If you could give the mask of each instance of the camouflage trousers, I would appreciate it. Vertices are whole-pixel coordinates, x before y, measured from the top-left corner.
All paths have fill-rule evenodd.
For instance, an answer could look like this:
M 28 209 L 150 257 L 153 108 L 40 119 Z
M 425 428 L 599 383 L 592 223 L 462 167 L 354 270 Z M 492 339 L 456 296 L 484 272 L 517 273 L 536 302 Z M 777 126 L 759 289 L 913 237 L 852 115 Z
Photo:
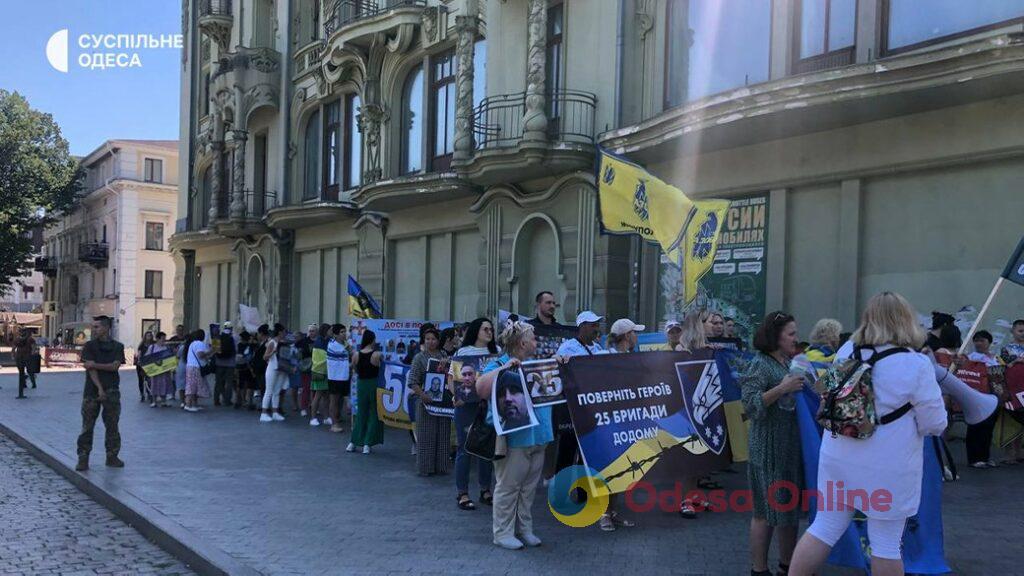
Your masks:
M 118 427 L 121 408 L 119 390 L 107 391 L 104 401 L 94 397 L 83 397 L 81 410 L 82 418 L 82 431 L 77 440 L 77 451 L 79 458 L 88 457 L 92 449 L 94 428 L 97 420 L 101 415 L 105 429 L 105 449 L 108 457 L 117 456 L 121 447 L 121 438 Z

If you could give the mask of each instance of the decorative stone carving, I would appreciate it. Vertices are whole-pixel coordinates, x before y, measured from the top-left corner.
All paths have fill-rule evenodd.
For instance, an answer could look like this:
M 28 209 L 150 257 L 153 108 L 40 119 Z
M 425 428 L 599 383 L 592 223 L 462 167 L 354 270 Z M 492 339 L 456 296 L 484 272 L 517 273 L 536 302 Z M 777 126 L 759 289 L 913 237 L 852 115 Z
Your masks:
M 222 157 L 225 144 L 221 141 L 213 141 L 211 145 L 213 153 L 210 196 L 209 221 L 212 222 L 218 218 L 218 208 L 220 196 L 224 191 L 221 190 L 222 177 Z
M 636 0 L 635 22 L 638 36 L 641 41 L 645 41 L 647 34 L 652 30 L 654 23 L 653 9 L 651 0 Z
M 230 208 L 230 218 L 233 220 L 240 220 L 244 218 L 246 209 L 245 200 L 245 176 L 245 156 L 247 136 L 247 132 L 243 130 L 233 130 L 232 135 L 234 144 L 233 151 L 233 176 L 232 181 L 233 187 Z
M 435 6 L 426 8 L 422 11 L 421 20 L 422 42 L 424 47 L 428 47 L 439 41 L 440 13 L 441 7 Z
M 474 55 L 475 39 L 477 31 L 477 20 L 475 16 L 456 16 L 456 26 L 458 42 L 456 48 L 457 69 L 456 76 L 456 117 L 454 151 L 453 160 L 465 160 L 471 157 L 474 149 L 473 118 Z
M 548 122 L 545 109 L 546 53 L 547 29 L 547 0 L 529 0 L 527 85 L 525 101 L 526 108 L 523 119 L 524 141 L 543 141 L 547 139 L 547 126 Z
M 181 13 L 181 28 L 183 40 L 183 46 L 181 58 L 183 70 L 188 60 L 189 48 L 190 44 L 189 43 L 189 0 L 182 0 Z
M 380 160 L 380 147 L 381 125 L 389 118 L 386 110 L 378 104 L 364 104 L 360 109 L 358 116 L 359 127 L 363 137 L 364 163 L 363 183 L 367 184 L 375 182 L 381 179 L 382 175 Z

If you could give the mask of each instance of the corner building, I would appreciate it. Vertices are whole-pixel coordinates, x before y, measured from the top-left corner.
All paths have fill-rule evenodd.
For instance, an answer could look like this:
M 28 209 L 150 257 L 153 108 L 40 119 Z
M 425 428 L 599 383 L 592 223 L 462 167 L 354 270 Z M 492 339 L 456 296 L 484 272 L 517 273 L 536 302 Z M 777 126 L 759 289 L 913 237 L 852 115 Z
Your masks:
M 298 327 L 314 321 L 347 321 L 346 277 L 350 274 L 381 301 L 387 317 L 467 320 L 502 308 L 528 312 L 536 292 L 550 288 L 559 299 L 564 320 L 585 308 L 654 325 L 681 313 L 677 282 L 655 248 L 633 238 L 600 234 L 593 162 L 598 144 L 637 163 L 696 198 L 719 197 L 738 201 L 727 222 L 728 254 L 705 283 L 700 301 L 742 316 L 745 327 L 767 309 L 787 308 L 806 324 L 830 315 L 851 326 L 869 296 L 884 288 L 904 292 L 921 311 L 979 306 L 1020 234 L 1022 146 L 1022 2 L 979 7 L 943 0 L 948 9 L 924 11 L 912 0 L 596 0 L 185 0 L 182 84 L 179 220 L 171 244 L 177 263 L 176 316 L 192 327 L 237 317 L 239 301 L 259 308 L 264 319 Z M 993 318 L 1019 316 L 1022 298 L 1005 294 L 996 303 Z

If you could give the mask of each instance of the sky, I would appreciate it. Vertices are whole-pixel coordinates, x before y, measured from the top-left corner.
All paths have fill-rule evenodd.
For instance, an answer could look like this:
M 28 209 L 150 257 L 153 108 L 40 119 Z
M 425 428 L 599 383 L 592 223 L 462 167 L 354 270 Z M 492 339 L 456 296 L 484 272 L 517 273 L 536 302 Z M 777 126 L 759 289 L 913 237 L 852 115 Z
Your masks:
M 178 139 L 181 50 L 176 48 L 110 50 L 117 53 L 138 51 L 141 67 L 102 69 L 89 69 L 79 66 L 79 55 L 84 52 L 107 51 L 81 48 L 78 41 L 81 34 L 181 34 L 181 0 L 0 0 L 5 12 L 0 24 L 0 89 L 20 92 L 34 109 L 52 114 L 75 155 L 86 155 L 109 139 Z M 46 47 L 51 35 L 65 27 L 68 31 L 68 73 L 56 71 L 47 60 Z

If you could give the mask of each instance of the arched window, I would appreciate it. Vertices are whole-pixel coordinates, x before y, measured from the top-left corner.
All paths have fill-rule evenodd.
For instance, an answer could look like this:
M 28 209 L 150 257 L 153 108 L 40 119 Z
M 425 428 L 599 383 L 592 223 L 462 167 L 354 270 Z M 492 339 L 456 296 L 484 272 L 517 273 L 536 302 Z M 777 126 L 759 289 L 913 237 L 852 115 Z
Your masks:
M 346 191 L 361 186 L 362 174 L 361 154 L 362 150 L 362 133 L 358 126 L 361 103 L 359 94 L 350 94 L 346 97 L 345 120 L 345 143 L 346 149 L 344 167 L 344 184 Z
M 431 170 L 436 171 L 448 170 L 454 149 L 455 107 L 455 63 L 454 50 L 437 55 L 432 59 L 431 98 L 431 103 L 433 115 L 432 122 L 432 155 Z
M 423 122 L 424 118 L 423 101 L 423 66 L 418 66 L 409 73 L 405 83 L 402 100 L 403 104 L 402 121 L 403 134 L 402 141 L 402 174 L 422 171 L 423 148 Z
M 335 100 L 324 107 L 325 119 L 323 144 L 324 148 L 324 181 L 326 197 L 337 200 L 338 194 L 339 177 L 338 168 L 340 164 L 341 142 L 341 135 L 340 100 Z
M 318 198 L 320 188 L 320 145 L 320 125 L 319 110 L 311 114 L 307 122 L 304 137 L 304 176 L 303 199 L 307 200 Z

